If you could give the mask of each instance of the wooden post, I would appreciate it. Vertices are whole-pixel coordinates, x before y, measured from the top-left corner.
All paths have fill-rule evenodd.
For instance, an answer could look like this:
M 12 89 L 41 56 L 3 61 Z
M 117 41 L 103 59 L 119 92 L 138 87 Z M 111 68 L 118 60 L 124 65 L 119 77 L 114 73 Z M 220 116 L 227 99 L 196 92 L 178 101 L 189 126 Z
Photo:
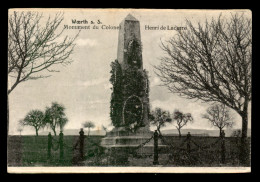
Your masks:
M 64 148 L 63 139 L 63 135 L 62 131 L 60 131 L 59 138 L 60 153 L 60 161 L 63 161 L 64 157 Z
M 80 154 L 80 159 L 83 160 L 84 160 L 84 137 L 85 139 L 83 128 L 81 128 L 79 133 L 80 135 L 79 140 L 80 138 L 80 152 L 79 150 Z
M 158 134 L 157 130 L 155 130 L 154 135 L 154 158 L 153 165 L 159 165 L 158 156 Z
M 52 141 L 52 137 L 50 132 L 49 131 L 48 138 L 48 151 L 47 149 L 48 154 L 47 152 L 48 159 L 51 159 L 51 153 Z
M 191 151 L 190 143 L 191 141 L 191 136 L 190 132 L 188 132 L 187 137 L 187 151 L 189 155 Z
M 220 136 L 221 138 L 221 161 L 224 165 L 225 163 L 225 155 L 226 151 L 225 144 L 225 133 L 226 132 L 222 131 Z

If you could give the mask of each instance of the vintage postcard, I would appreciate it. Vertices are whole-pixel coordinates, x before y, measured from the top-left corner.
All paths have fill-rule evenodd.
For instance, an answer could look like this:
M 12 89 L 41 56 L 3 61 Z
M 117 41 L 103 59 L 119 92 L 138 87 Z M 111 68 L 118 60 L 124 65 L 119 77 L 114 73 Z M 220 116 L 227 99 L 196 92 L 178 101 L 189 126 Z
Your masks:
M 163 9 L 9 9 L 8 20 L 8 130 L 8 173 L 246 173 L 251 172 L 251 90 L 252 34 L 252 14 L 250 10 L 243 9 L 235 10 L 185 10 Z

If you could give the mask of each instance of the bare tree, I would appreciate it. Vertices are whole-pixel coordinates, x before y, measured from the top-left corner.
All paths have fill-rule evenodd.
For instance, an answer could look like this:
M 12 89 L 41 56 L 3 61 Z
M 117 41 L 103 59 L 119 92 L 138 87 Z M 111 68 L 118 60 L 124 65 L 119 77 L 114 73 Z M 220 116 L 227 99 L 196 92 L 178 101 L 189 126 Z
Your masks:
M 108 130 L 106 126 L 102 125 L 102 129 L 106 132 L 108 132 Z
M 177 31 L 177 35 L 166 42 L 162 44 L 162 49 L 169 55 L 161 59 L 161 64 L 155 67 L 157 74 L 165 85 L 172 93 L 176 93 L 189 99 L 199 99 L 206 102 L 217 102 L 222 103 L 236 111 L 242 118 L 242 135 L 241 140 L 242 144 L 241 151 L 241 162 L 244 163 L 246 154 L 246 144 L 248 121 L 248 106 L 251 99 L 251 73 L 252 51 L 252 23 L 250 18 L 246 18 L 243 14 L 232 14 L 230 19 L 220 17 L 218 19 L 206 20 L 205 24 L 198 23 L 197 25 L 193 25 L 190 21 L 187 20 L 187 30 L 181 30 Z
M 23 120 L 20 120 L 20 124 L 23 126 L 30 126 L 34 127 L 36 132 L 36 136 L 38 136 L 38 133 L 39 129 L 44 127 L 45 126 L 44 119 L 44 113 L 42 111 L 38 110 L 31 110 L 26 116 Z
M 228 107 L 223 104 L 215 104 L 207 109 L 207 114 L 203 114 L 202 117 L 208 120 L 213 126 L 217 127 L 220 131 L 220 137 L 222 132 L 222 131 L 225 127 L 228 128 L 232 128 L 233 124 L 234 124 L 232 116 Z
M 188 113 L 184 114 L 184 113 L 178 110 L 175 110 L 173 113 L 173 120 L 175 120 L 177 125 L 178 126 L 175 126 L 177 129 L 179 133 L 179 137 L 181 137 L 181 130 L 184 126 L 188 124 L 188 122 L 192 123 L 193 121 L 193 119 L 190 113 Z
M 160 133 L 161 133 L 160 128 L 166 125 L 166 123 L 170 123 L 172 120 L 170 116 L 170 113 L 169 112 L 164 110 L 160 108 L 155 108 L 155 110 L 151 111 L 150 118 L 151 124 L 157 127 L 157 131 Z
M 52 72 L 58 72 L 57 68 L 53 69 L 55 65 L 68 65 L 73 61 L 69 58 L 73 51 L 75 46 L 74 42 L 78 35 L 78 34 L 72 38 L 67 36 L 62 37 L 64 29 L 58 30 L 63 20 L 63 14 L 60 13 L 56 14 L 54 18 L 49 17 L 45 22 L 41 13 L 28 11 L 29 12 L 14 11 L 10 13 L 8 21 L 8 77 L 10 85 L 10 89 L 8 89 L 8 95 L 21 83 L 28 80 L 34 80 L 51 76 L 45 73 Z
M 106 136 L 108 132 L 108 128 L 106 126 L 102 125 L 102 129 L 106 132 Z
M 46 107 L 45 113 L 45 117 L 44 120 L 45 124 L 53 130 L 55 137 L 56 135 L 56 127 L 60 127 L 60 131 L 62 131 L 64 127 L 68 122 L 68 120 L 65 114 L 65 107 L 63 105 L 59 104 L 56 102 L 52 102 L 52 103 L 51 107 Z
M 85 121 L 87 122 L 83 123 L 83 127 L 86 128 L 88 128 L 88 137 L 90 133 L 90 129 L 95 127 L 95 124 L 91 121 Z
M 17 130 L 20 134 L 21 137 L 21 133 L 23 130 L 23 126 L 21 124 L 24 122 L 21 120 L 19 120 L 19 125 L 17 129 Z

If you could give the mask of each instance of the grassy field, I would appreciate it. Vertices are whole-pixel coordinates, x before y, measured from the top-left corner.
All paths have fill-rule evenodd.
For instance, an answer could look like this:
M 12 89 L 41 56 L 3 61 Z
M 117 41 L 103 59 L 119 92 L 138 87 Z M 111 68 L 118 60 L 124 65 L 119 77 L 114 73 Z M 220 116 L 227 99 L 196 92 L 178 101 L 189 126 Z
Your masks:
M 79 156 L 79 150 L 77 149 L 73 150 L 73 148 L 77 142 L 79 136 L 64 136 L 64 158 L 61 162 L 59 157 L 60 153 L 57 142 L 53 142 L 53 147 L 51 151 L 51 159 L 49 160 L 47 155 L 48 145 L 48 136 L 8 136 L 8 165 L 11 166 L 70 166 L 74 165 L 77 161 L 77 157 Z M 84 147 L 86 158 L 89 158 L 93 156 L 98 148 L 100 142 L 102 137 L 97 136 L 93 136 L 85 139 Z M 54 137 L 55 141 L 58 141 L 58 136 Z
M 51 159 L 47 158 L 48 136 L 9 136 L 8 141 L 8 166 L 75 166 L 79 165 L 90 166 L 107 166 L 111 165 L 128 166 L 153 166 L 153 155 L 147 156 L 136 156 L 129 154 L 126 159 L 122 159 L 123 163 L 117 163 L 114 159 L 121 157 L 115 152 L 109 155 L 104 152 L 104 148 L 100 147 L 102 136 L 94 136 L 86 137 L 84 145 L 85 157 L 84 162 L 79 162 L 79 149 L 73 150 L 73 146 L 77 143 L 79 136 L 64 136 L 64 159 L 60 162 L 58 145 L 54 142 L 53 148 L 51 151 Z M 238 138 L 233 138 L 229 137 L 225 138 L 225 150 L 226 160 L 225 164 L 221 164 L 221 143 L 218 137 L 200 137 L 196 136 L 192 137 L 192 142 L 190 144 L 191 152 L 187 154 L 187 143 L 185 141 L 186 137 L 166 136 L 163 141 L 165 145 L 171 144 L 175 148 L 169 147 L 163 151 L 164 150 L 159 151 L 159 164 L 165 166 L 238 166 L 239 164 L 238 158 L 239 148 L 239 144 L 240 142 Z M 58 140 L 58 135 L 53 139 Z M 203 146 L 201 148 L 197 146 Z
M 225 156 L 225 163 L 222 163 L 221 157 L 222 153 L 222 140 L 218 137 L 196 136 L 192 136 L 190 144 L 190 153 L 187 153 L 187 142 L 185 142 L 185 137 L 180 138 L 178 137 L 165 137 L 165 142 L 169 144 L 170 142 L 177 149 L 169 149 L 169 152 L 174 159 L 171 162 L 167 161 L 167 165 L 171 165 L 173 164 L 179 166 L 239 166 L 239 156 L 240 142 L 240 138 L 234 137 L 225 137 L 225 146 L 224 150 Z

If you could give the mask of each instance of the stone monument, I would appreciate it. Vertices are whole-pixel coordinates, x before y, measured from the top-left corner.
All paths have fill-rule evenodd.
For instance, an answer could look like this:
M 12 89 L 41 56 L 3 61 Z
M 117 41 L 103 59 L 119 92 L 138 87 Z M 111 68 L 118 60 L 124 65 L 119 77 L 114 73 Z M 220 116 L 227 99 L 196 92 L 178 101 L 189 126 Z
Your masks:
M 149 112 L 149 84 L 147 71 L 143 69 L 142 50 L 140 28 L 140 22 L 130 14 L 120 23 L 118 43 L 117 63 L 123 77 L 120 83 L 121 99 L 114 99 L 121 102 L 117 107 L 114 115 L 118 118 L 118 122 L 111 131 L 107 133 L 106 137 L 102 139 L 101 145 L 107 149 L 114 149 L 127 151 L 127 150 L 136 148 L 153 136 L 153 132 L 150 131 L 149 126 L 149 120 L 148 116 Z M 138 150 L 139 153 L 146 154 L 153 153 L 153 140 L 150 141 Z M 115 75 L 114 82 L 119 82 L 118 79 L 119 70 L 113 74 Z M 159 147 L 161 144 L 159 141 Z

